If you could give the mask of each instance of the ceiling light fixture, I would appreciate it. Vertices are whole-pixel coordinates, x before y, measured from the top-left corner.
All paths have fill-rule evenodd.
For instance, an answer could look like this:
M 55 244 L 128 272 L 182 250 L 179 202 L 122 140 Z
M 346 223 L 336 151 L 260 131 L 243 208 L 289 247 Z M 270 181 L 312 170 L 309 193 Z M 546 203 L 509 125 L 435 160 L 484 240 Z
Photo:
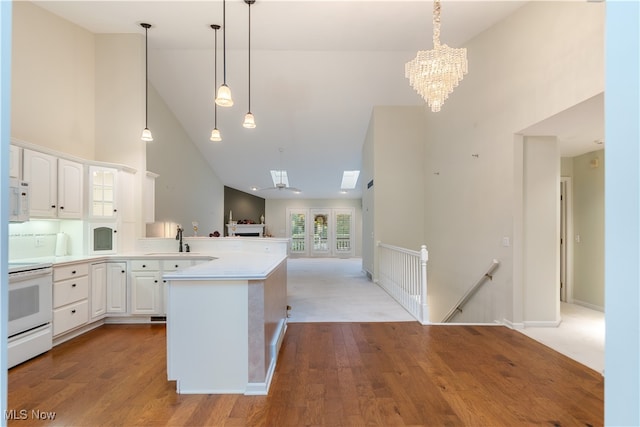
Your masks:
M 244 0 L 248 7 L 248 111 L 245 116 L 243 124 L 243 127 L 248 128 L 255 128 L 256 126 L 254 117 L 251 111 L 251 14 L 250 9 L 252 4 L 255 3 L 255 0 Z
M 148 36 L 147 32 L 151 25 L 147 23 L 143 23 L 139 24 L 145 29 L 145 127 L 142 132 L 141 139 L 142 141 L 149 142 L 153 141 L 152 134 L 148 127 Z
M 220 30 L 220 25 L 212 24 L 211 27 L 214 31 L 215 36 L 214 41 L 215 39 L 214 50 L 214 87 L 217 87 L 217 32 L 219 28 Z M 222 139 L 221 134 L 217 127 L 217 103 L 214 103 L 214 128 L 211 133 L 210 140 L 213 142 L 220 142 Z
M 233 102 L 230 89 L 226 83 L 226 2 L 227 1 L 223 0 L 223 26 L 222 24 L 223 32 L 223 83 L 218 90 L 217 95 L 215 99 L 216 104 L 222 107 L 229 107 L 233 106 Z
M 468 67 L 466 48 L 454 49 L 440 42 L 440 16 L 441 6 L 439 0 L 434 0 L 433 19 L 433 37 L 434 49 L 427 51 L 419 51 L 414 59 L 405 64 L 405 77 L 409 79 L 411 85 L 423 98 L 428 104 L 433 112 L 439 112 L 444 102 L 467 73 Z

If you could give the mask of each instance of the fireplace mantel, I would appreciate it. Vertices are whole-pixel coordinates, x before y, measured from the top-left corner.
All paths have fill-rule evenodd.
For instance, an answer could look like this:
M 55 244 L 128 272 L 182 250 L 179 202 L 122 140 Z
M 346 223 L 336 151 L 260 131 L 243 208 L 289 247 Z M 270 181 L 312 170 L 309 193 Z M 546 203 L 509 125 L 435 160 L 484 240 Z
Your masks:
M 229 236 L 263 236 L 265 224 L 227 224 L 227 230 Z

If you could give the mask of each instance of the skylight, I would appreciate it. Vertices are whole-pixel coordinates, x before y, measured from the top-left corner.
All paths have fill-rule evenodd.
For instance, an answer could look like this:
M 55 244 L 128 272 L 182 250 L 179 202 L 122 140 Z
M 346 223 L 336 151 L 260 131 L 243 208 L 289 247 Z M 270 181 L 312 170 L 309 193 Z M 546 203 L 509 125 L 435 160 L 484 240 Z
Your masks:
M 341 185 L 341 189 L 345 190 L 350 189 L 355 189 L 359 175 L 360 171 L 358 170 L 354 170 L 356 171 L 344 171 Z
M 286 170 L 272 170 L 270 171 L 274 187 L 281 183 L 288 187 L 289 187 L 287 172 Z

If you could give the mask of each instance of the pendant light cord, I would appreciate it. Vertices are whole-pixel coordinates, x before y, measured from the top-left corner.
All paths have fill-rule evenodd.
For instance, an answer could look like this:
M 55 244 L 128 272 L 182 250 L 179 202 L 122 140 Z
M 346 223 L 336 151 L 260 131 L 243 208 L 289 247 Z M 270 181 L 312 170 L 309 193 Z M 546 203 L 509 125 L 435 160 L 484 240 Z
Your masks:
M 248 111 L 251 112 L 251 14 L 250 7 L 251 9 L 251 4 L 249 1 L 248 6 L 248 63 Z
M 227 85 L 226 84 L 226 2 L 227 1 L 223 0 L 223 84 Z
M 217 29 L 213 24 L 212 26 L 214 29 L 214 35 L 215 33 L 214 41 L 215 39 L 214 46 L 214 88 L 217 88 L 217 31 L 219 27 L 219 25 Z M 214 101 L 214 128 L 217 129 L 217 105 Z
M 145 128 L 148 128 L 148 28 L 149 28 L 148 24 L 144 26 L 145 28 Z

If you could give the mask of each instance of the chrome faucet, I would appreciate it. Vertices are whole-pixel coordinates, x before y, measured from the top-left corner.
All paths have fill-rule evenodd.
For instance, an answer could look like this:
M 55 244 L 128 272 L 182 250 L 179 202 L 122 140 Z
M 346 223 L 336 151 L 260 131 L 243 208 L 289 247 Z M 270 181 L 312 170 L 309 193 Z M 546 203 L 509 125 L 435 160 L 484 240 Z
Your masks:
M 183 233 L 184 229 L 180 225 L 177 226 L 177 231 L 176 240 L 179 240 L 179 252 L 183 252 Z

